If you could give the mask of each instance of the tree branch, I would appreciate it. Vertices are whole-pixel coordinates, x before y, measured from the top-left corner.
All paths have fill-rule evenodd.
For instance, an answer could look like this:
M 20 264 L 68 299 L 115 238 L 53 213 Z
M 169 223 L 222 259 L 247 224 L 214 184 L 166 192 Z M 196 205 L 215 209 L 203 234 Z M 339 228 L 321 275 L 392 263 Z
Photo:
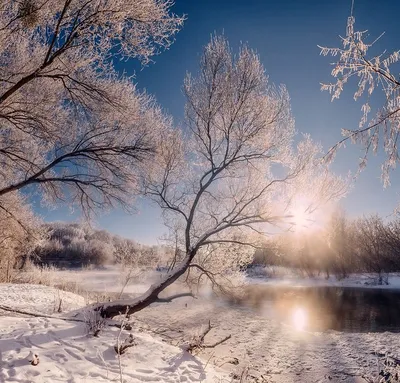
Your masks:
M 190 292 L 186 292 L 188 293 L 182 293 L 166 297 L 160 298 L 156 298 L 158 299 L 154 302 L 166 303 L 169 303 L 176 299 L 184 297 L 191 297 L 195 299 L 197 298 Z

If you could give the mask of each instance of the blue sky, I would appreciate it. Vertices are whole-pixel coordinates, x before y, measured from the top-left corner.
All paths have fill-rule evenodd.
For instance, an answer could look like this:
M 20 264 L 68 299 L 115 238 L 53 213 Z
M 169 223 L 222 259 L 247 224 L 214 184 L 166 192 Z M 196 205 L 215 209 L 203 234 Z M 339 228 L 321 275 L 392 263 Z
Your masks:
M 172 115 L 177 123 L 183 122 L 184 98 L 181 90 L 186 71 L 196 72 L 202 48 L 209 40 L 212 33 L 224 33 L 235 50 L 242 41 L 257 51 L 272 82 L 286 85 L 290 94 L 297 132 L 309 133 L 316 141 L 321 142 L 326 150 L 341 138 L 341 128 L 356 128 L 361 115 L 361 103 L 353 101 L 354 83 L 349 85 L 339 100 L 331 103 L 329 94 L 320 90 L 320 82 L 332 81 L 329 63 L 334 60 L 319 55 L 318 45 L 339 46 L 339 34 L 344 35 L 351 4 L 350 0 L 327 1 L 323 0 L 282 0 L 278 1 L 260 0 L 177 0 L 173 10 L 177 14 L 187 14 L 187 19 L 182 30 L 177 34 L 175 42 L 169 50 L 154 58 L 155 62 L 143 69 L 135 62 L 125 63 L 123 69 L 130 74 L 135 73 L 138 87 L 154 95 L 166 111 Z M 370 158 L 367 169 L 360 176 L 351 192 L 341 203 L 350 216 L 375 213 L 388 216 L 400 201 L 399 190 L 400 180 L 398 171 L 393 174 L 391 187 L 384 190 L 380 178 L 380 165 L 384 156 L 380 155 Z M 398 16 L 400 5 L 397 0 L 355 0 L 354 12 L 357 29 L 368 29 L 372 39 L 386 32 L 376 48 L 380 51 L 400 49 Z M 112 212 L 99 218 L 97 225 L 116 233 L 146 243 L 155 243 L 164 231 L 158 210 L 144 201 L 138 201 L 139 214 L 130 217 L 119 211 Z M 344 175 L 357 169 L 358 159 L 362 153 L 359 146 L 350 145 L 340 151 L 332 169 Z M 40 211 L 46 220 L 74 220 L 64 208 L 48 212 Z

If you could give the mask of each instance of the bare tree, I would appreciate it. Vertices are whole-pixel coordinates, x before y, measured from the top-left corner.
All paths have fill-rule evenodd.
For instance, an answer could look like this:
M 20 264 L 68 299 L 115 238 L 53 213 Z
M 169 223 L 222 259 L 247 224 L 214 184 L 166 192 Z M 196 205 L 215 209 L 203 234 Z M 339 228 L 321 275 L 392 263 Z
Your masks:
M 322 85 L 322 90 L 328 90 L 332 95 L 332 100 L 339 98 L 347 82 L 354 77 L 358 79 L 358 85 L 354 94 L 354 99 L 357 100 L 363 96 L 367 96 L 365 102 L 362 106 L 362 115 L 358 129 L 342 129 L 344 138 L 329 150 L 327 158 L 332 159 L 338 148 L 350 139 L 354 143 L 359 143 L 364 147 L 365 153 L 360 162 L 360 170 L 366 166 L 368 154 L 372 152 L 376 153 L 381 139 L 386 155 L 386 159 L 382 166 L 382 178 L 385 186 L 390 185 L 389 176 L 390 170 L 394 169 L 399 160 L 398 142 L 400 129 L 400 99 L 399 95 L 400 85 L 398 74 L 398 67 L 394 70 L 400 59 L 400 50 L 389 53 L 385 51 L 378 55 L 369 55 L 370 49 L 383 35 L 370 42 L 365 41 L 368 31 L 358 31 L 354 30 L 355 20 L 352 7 L 351 15 L 347 21 L 346 36 L 341 38 L 343 47 L 337 48 L 319 47 L 323 56 L 331 55 L 338 58 L 331 73 L 337 82 Z M 370 118 L 372 96 L 378 88 L 382 90 L 385 102 L 377 111 L 374 117 Z
M 389 260 L 391 255 L 387 251 L 387 243 L 385 239 L 386 228 L 383 219 L 376 215 L 358 220 L 356 224 L 357 234 L 357 247 L 362 267 L 368 272 L 373 272 L 378 274 L 381 285 L 382 283 L 382 272 L 389 272 Z
M 345 190 L 344 182 L 328 173 L 317 157 L 321 150 L 307 136 L 293 150 L 294 126 L 290 111 L 289 98 L 285 88 L 270 85 L 257 55 L 244 45 L 237 56 L 233 56 L 226 40 L 222 37 L 214 37 L 206 47 L 201 59 L 200 71 L 197 77 L 187 76 L 184 85 L 184 91 L 187 99 L 186 112 L 187 130 L 180 132 L 176 130 L 164 131 L 159 138 L 159 152 L 153 162 L 154 166 L 143 174 L 144 192 L 160 206 L 169 227 L 180 228 L 178 244 L 185 256 L 164 279 L 150 287 L 148 291 L 136 299 L 112 302 L 98 307 L 103 316 L 111 317 L 127 311 L 131 314 L 140 310 L 157 300 L 159 293 L 185 273 L 190 268 L 195 268 L 210 279 L 214 276 L 195 260 L 210 256 L 209 261 L 230 267 L 232 254 L 227 251 L 209 251 L 213 248 L 231 244 L 254 247 L 270 225 L 282 225 L 289 216 L 288 210 L 295 196 L 306 194 L 312 197 L 309 208 L 329 199 L 342 195 Z
M 354 238 L 352 238 L 353 230 L 349 221 L 346 217 L 344 210 L 340 209 L 336 209 L 332 214 L 328 223 L 325 236 L 330 253 L 328 257 L 326 271 L 328 277 L 329 275 L 329 267 L 339 279 L 346 278 L 350 270 L 354 270 L 353 259 L 354 258 L 353 249 L 354 245 L 352 245 Z
M 0 196 L 31 186 L 37 187 L 43 199 L 50 202 L 67 200 L 84 208 L 87 213 L 90 209 L 110 207 L 117 202 L 126 206 L 137 181 L 136 169 L 155 149 L 154 144 L 158 131 L 171 123 L 150 97 L 137 91 L 131 78 L 120 74 L 115 67 L 115 61 L 136 58 L 147 64 L 152 56 L 170 45 L 183 20 L 170 12 L 173 3 L 168 0 L 61 0 L 0 1 Z
M 385 279 L 382 273 L 396 272 L 399 270 L 400 262 L 400 254 L 399 250 L 400 242 L 400 230 L 399 221 L 395 220 L 391 222 L 385 223 L 383 219 L 375 215 L 357 220 L 355 227 L 355 239 L 359 262 L 359 266 L 361 270 L 378 274 L 378 280 L 380 284 L 387 283 L 387 275 Z

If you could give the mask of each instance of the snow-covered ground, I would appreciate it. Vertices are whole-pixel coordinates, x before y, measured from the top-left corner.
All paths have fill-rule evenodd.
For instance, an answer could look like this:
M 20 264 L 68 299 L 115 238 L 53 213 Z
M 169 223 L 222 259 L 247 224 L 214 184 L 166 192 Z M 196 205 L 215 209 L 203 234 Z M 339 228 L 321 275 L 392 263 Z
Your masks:
M 59 307 L 63 311 L 71 311 L 79 308 L 85 306 L 85 299 L 81 296 L 68 292 L 59 290 L 55 288 L 41 285 L 21 284 L 0 284 L 0 305 L 9 306 L 15 309 L 24 310 L 31 312 L 36 312 L 44 314 L 51 314 L 58 311 Z
M 167 340 L 175 342 L 185 339 L 210 320 L 213 328 L 207 337 L 207 342 L 213 343 L 231 334 L 231 339 L 213 349 L 203 349 L 199 356 L 237 376 L 248 370 L 248 377 L 245 382 L 294 383 L 308 383 L 339 382 L 352 383 L 379 382 L 379 373 L 383 366 L 384 354 L 400 357 L 400 335 L 393 333 L 344 333 L 333 331 L 320 333 L 303 331 L 296 321 L 290 325 L 285 324 L 271 316 L 269 312 L 258 314 L 251 310 L 200 299 L 192 300 L 186 299 L 162 306 L 162 311 L 159 306 L 151 307 L 136 314 L 137 318 L 146 323 L 149 328 L 164 335 Z M 366 380 L 372 376 L 377 380 Z
M 122 357 L 124 376 L 127 382 L 147 381 L 172 382 L 179 381 L 232 382 L 232 374 L 238 378 L 243 374 L 248 378 L 242 382 L 307 383 L 340 382 L 351 383 L 379 382 L 368 378 L 377 377 L 383 365 L 385 355 L 400 357 L 400 335 L 395 333 L 373 333 L 311 332 L 305 331 L 294 320 L 289 326 L 267 311 L 256 311 L 242 307 L 235 307 L 223 302 L 199 297 L 198 299 L 183 298 L 167 304 L 162 303 L 156 304 L 134 315 L 133 320 L 134 326 L 133 333 L 138 344 Z M 99 338 L 88 337 L 86 327 L 81 324 L 46 318 L 17 318 L 13 316 L 0 317 L 0 346 L 2 365 L 0 381 L 35 382 L 97 382 L 119 380 L 118 360 L 113 349 L 119 330 L 108 326 Z M 112 291 L 119 292 L 122 285 L 120 269 L 109 268 L 104 270 L 61 271 L 59 278 L 78 281 L 90 290 Z M 352 276 L 348 280 L 338 281 L 333 278 L 327 281 L 323 277 L 310 280 L 296 277 L 274 275 L 275 278 L 251 280 L 260 283 L 304 286 L 308 285 L 370 286 L 370 275 Z M 210 320 L 213 328 L 206 338 L 206 343 L 211 344 L 229 335 L 230 339 L 217 347 L 203 350 L 195 357 L 181 351 L 178 346 L 196 334 Z M 18 307 L 38 310 L 24 287 L 26 298 L 20 299 L 15 287 L 9 287 L 3 295 L 13 302 L 20 301 Z M 149 279 L 142 277 L 132 280 L 126 291 L 134 295 L 142 292 L 160 275 L 154 272 Z M 41 298 L 42 311 L 49 312 L 56 306 L 54 290 L 50 289 L 46 298 Z M 24 358 L 31 349 L 37 350 L 41 359 L 39 367 L 31 367 Z M 391 275 L 389 288 L 396 287 L 399 276 Z M 82 298 L 77 298 L 71 302 L 82 304 Z M 35 287 L 40 295 L 43 287 Z
M 118 328 L 107 326 L 102 330 L 99 337 L 89 335 L 86 323 L 63 320 L 56 317 L 65 317 L 69 314 L 51 314 L 56 318 L 42 317 L 29 317 L 0 310 L 0 382 L 41 383 L 67 382 L 72 383 L 122 382 L 121 378 L 119 362 L 114 346 L 120 333 Z M 132 331 L 122 331 L 120 337 L 122 342 L 131 332 L 136 344 L 120 357 L 123 382 L 229 382 L 227 375 L 201 360 L 149 333 L 143 332 L 141 326 L 135 326 Z M 0 305 L 38 313 L 50 313 L 53 309 L 54 296 L 59 294 L 54 289 L 43 286 L 0 284 Z M 76 309 L 84 303 L 83 298 L 70 293 L 59 292 L 69 309 Z M 31 351 L 39 355 L 39 362 L 38 366 L 32 366 L 27 358 Z

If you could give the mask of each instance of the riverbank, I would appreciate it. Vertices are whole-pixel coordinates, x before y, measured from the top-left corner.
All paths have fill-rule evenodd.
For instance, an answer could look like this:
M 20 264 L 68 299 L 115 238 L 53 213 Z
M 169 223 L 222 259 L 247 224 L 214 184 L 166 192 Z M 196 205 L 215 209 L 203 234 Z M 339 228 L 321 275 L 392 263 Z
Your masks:
M 377 378 L 384 367 L 385 355 L 391 355 L 397 358 L 400 347 L 400 335 L 395 333 L 344 333 L 335 331 L 321 332 L 309 332 L 298 328 L 295 323 L 289 325 L 273 318 L 267 311 L 263 314 L 257 313 L 253 310 L 241 307 L 234 307 L 218 302 L 201 299 L 183 299 L 170 304 L 150 307 L 135 315 L 141 322 L 146 324 L 148 331 L 154 331 L 170 343 L 177 344 L 189 338 L 210 320 L 213 328 L 207 337 L 207 342 L 212 343 L 231 334 L 231 339 L 213 349 L 202 349 L 199 354 L 202 359 L 222 368 L 233 376 L 241 376 L 245 371 L 248 382 L 291 383 L 335 382 L 356 383 L 374 382 L 373 377 Z
M 309 332 L 306 326 L 297 325 L 305 319 L 301 313 L 287 321 L 278 317 L 267 307 L 255 310 L 250 302 L 241 302 L 241 306 L 230 304 L 226 301 L 202 297 L 196 299 L 182 298 L 169 303 L 157 303 L 131 317 L 135 334 L 147 334 L 155 341 L 154 348 L 161 348 L 163 344 L 173 347 L 175 354 L 155 352 L 159 369 L 149 373 L 147 381 L 167 381 L 165 377 L 169 362 L 178 361 L 182 369 L 176 369 L 171 372 L 174 379 L 185 379 L 184 368 L 191 372 L 191 379 L 200 378 L 190 360 L 182 361 L 180 346 L 197 334 L 210 321 L 213 328 L 206 337 L 206 344 L 212 344 L 230 335 L 230 339 L 214 348 L 198 350 L 197 359 L 203 368 L 214 366 L 223 370 L 223 375 L 209 375 L 218 378 L 217 382 L 238 382 L 242 376 L 242 382 L 303 383 L 343 382 L 347 383 L 374 382 L 383 368 L 386 355 L 399 358 L 400 335 L 392 332 L 374 333 L 346 333 L 337 331 Z M 55 281 L 82 281 L 87 289 L 93 291 L 100 289 L 103 293 L 120 291 L 124 280 L 120 270 L 115 267 L 111 269 L 55 272 Z M 256 282 L 262 286 L 298 286 L 307 282 L 309 286 L 324 285 L 371 287 L 362 283 L 363 277 L 343 281 L 318 279 L 280 278 L 251 279 L 252 285 Z M 45 334 L 48 327 L 52 333 L 62 326 L 60 321 L 52 324 L 24 318 L 25 322 L 11 334 L 14 338 L 21 337 L 23 332 L 27 332 L 26 342 L 16 348 L 22 349 L 21 357 L 27 349 L 36 344 L 30 329 L 38 328 L 38 334 Z M 129 282 L 124 291 L 133 296 L 142 292 L 149 286 L 149 280 L 140 277 Z M 141 358 L 139 353 L 135 354 L 138 359 L 128 360 L 130 366 L 127 371 L 133 374 L 147 363 L 153 363 L 153 356 L 143 349 L 145 358 Z M 57 306 L 58 296 L 53 290 L 45 310 L 50 310 Z M 66 357 L 63 373 L 73 375 L 74 371 L 68 370 L 69 363 L 74 363 L 75 358 Z M 106 364 L 113 374 L 117 374 L 115 360 L 109 359 Z M 95 365 L 93 370 L 104 378 L 107 370 Z M 107 345 L 100 336 L 99 343 L 93 343 L 91 350 Z M 46 349 L 50 358 L 60 340 L 52 340 L 51 352 Z M 152 348 L 148 341 L 143 341 L 142 347 Z M 113 332 L 106 335 L 107 341 L 117 334 Z M 98 364 L 98 355 L 89 357 Z M 152 273 L 150 281 L 161 276 Z M 68 350 L 75 351 L 74 346 L 67 346 Z M 11 359 L 20 357 L 15 352 Z M 37 378 L 33 382 L 46 382 Z M 88 354 L 79 356 L 86 360 Z M 185 381 L 208 381 L 203 379 Z M 17 301 L 19 296 L 14 296 L 13 300 Z M 80 379 L 71 382 L 84 382 Z M 178 283 L 174 288 L 181 288 Z M 144 379 L 145 374 L 138 374 Z M 132 374 L 132 382 L 139 381 L 134 379 Z
M 63 292 L 46 286 L 0 284 L 0 382 L 41 383 L 67 382 L 72 383 L 105 383 L 116 382 L 120 383 L 159 382 L 171 383 L 186 382 L 226 383 L 230 381 L 227 374 L 212 365 L 164 341 L 160 337 L 149 331 L 145 331 L 137 323 L 128 331 L 100 322 L 83 310 L 84 300 L 81 296 Z M 119 357 L 114 349 L 116 345 L 124 343 L 131 335 L 134 345 Z M 72 318 L 68 312 L 59 313 L 54 301 L 61 298 L 65 310 L 72 309 L 80 316 Z M 15 310 L 35 313 L 36 316 L 7 311 L 7 307 Z M 95 337 L 93 325 L 101 332 Z
M 280 267 L 270 267 L 255 267 L 247 271 L 247 280 L 249 284 L 262 284 L 278 286 L 296 286 L 300 287 L 317 286 L 353 287 L 390 289 L 400 289 L 400 273 L 389 273 L 380 275 L 371 273 L 363 273 L 351 274 L 345 278 L 339 279 L 334 275 L 330 275 L 327 279 L 323 274 L 305 277 L 301 273 L 291 269 Z

